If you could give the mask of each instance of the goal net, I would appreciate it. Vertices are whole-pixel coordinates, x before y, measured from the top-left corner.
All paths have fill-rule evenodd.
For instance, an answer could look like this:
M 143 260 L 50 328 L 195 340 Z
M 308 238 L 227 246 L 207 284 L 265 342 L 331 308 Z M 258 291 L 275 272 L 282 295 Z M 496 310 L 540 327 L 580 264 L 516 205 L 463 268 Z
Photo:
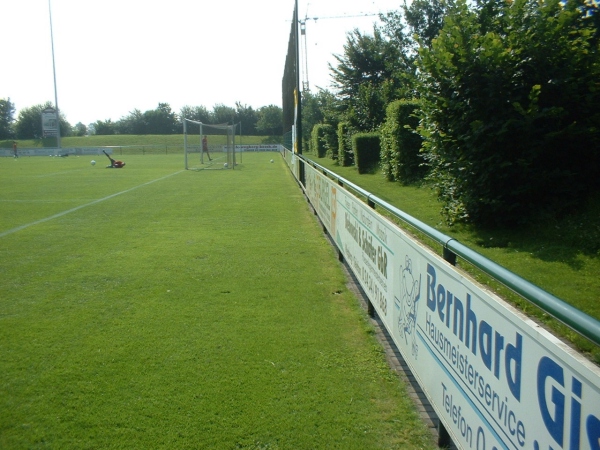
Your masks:
M 183 118 L 184 144 L 185 170 L 190 170 L 213 169 L 234 169 L 236 164 L 235 149 L 235 132 L 238 125 L 218 124 L 208 124 Z

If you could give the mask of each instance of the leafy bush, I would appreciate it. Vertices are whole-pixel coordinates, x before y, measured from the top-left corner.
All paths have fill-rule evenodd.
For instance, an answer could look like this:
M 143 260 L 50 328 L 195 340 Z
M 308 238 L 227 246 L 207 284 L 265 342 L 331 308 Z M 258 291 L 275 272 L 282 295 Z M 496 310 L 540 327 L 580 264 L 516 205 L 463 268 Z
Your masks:
M 338 141 L 337 136 L 336 129 L 333 125 L 329 124 L 322 124 L 322 139 L 324 143 L 326 150 L 326 155 L 331 159 L 337 161 L 338 159 Z
M 318 158 L 322 158 L 325 157 L 326 150 L 323 143 L 319 137 L 320 128 L 320 124 L 316 124 L 313 128 L 311 133 L 310 150 L 317 155 Z
M 419 61 L 422 100 L 421 129 L 427 158 L 432 167 L 431 178 L 445 204 L 444 211 L 448 221 L 468 220 L 480 223 L 523 223 L 545 211 L 566 212 L 583 201 L 586 194 L 598 189 L 600 167 L 600 52 L 597 26 L 598 6 L 580 1 L 549 0 L 544 2 L 521 0 L 511 2 L 482 2 L 471 10 L 465 0 L 459 0 L 448 14 L 442 31 L 431 47 L 421 49 Z
M 329 124 L 318 124 L 313 127 L 312 135 L 311 133 L 312 151 L 316 150 L 317 156 L 321 158 L 326 156 L 334 160 L 337 160 L 338 154 L 338 150 L 337 137 L 333 126 Z
M 353 135 L 352 140 L 352 147 L 355 158 L 355 162 L 359 173 L 361 174 L 370 172 L 376 168 L 380 160 L 380 135 L 377 133 L 358 133 Z
M 350 166 L 354 164 L 354 155 L 352 151 L 352 135 L 348 124 L 344 122 L 339 122 L 337 131 L 338 149 L 338 153 L 341 166 Z
M 400 181 L 404 183 L 410 183 L 421 179 L 425 176 L 427 169 L 424 158 L 421 153 L 422 139 L 416 131 L 419 122 L 415 113 L 419 108 L 419 102 L 415 100 L 398 100 L 389 104 L 386 111 L 386 119 L 381 128 L 381 164 L 384 175 L 389 181 Z

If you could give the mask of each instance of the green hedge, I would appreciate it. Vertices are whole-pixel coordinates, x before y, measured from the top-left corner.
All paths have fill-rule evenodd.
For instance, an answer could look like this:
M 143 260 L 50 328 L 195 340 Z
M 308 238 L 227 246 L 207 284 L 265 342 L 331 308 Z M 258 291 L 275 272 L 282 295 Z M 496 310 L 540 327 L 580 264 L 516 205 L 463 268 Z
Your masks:
M 380 137 L 379 133 L 358 133 L 353 135 L 352 140 L 352 147 L 355 158 L 355 163 L 360 174 L 368 173 L 376 169 L 380 160 Z
M 337 145 L 337 137 L 333 126 L 329 124 L 316 124 L 313 128 L 311 135 L 311 150 L 316 153 L 319 158 L 327 156 L 336 161 L 338 156 Z
M 384 176 L 390 181 L 399 181 L 406 184 L 423 179 L 427 172 L 427 167 L 421 153 L 422 139 L 416 131 L 420 120 L 414 115 L 419 109 L 419 102 L 415 100 L 398 100 L 389 104 L 386 110 L 386 119 L 381 128 L 381 164 Z
M 420 132 L 424 138 L 425 156 L 431 166 L 430 179 L 444 204 L 443 213 L 448 222 L 469 221 L 482 225 L 519 227 L 526 223 L 536 223 L 541 216 L 559 217 L 571 214 L 584 205 L 589 195 L 600 190 L 600 58 L 598 5 L 594 3 L 553 1 L 486 2 L 484 7 L 477 7 L 470 2 L 454 2 L 444 19 L 444 25 L 433 46 L 420 48 L 417 65 L 423 85 L 419 90 L 422 103 Z
M 349 125 L 344 122 L 340 122 L 338 125 L 337 133 L 339 161 L 342 166 L 352 166 L 354 163 L 354 155 L 352 149 L 352 136 Z

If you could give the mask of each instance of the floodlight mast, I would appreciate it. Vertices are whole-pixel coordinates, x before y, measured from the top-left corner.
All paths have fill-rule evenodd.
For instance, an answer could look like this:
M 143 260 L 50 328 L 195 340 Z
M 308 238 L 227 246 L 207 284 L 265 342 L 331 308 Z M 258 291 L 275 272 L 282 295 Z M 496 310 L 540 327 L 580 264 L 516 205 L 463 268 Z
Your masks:
M 308 68 L 307 42 L 306 33 L 306 21 L 308 20 L 307 16 L 303 21 L 299 21 L 300 25 L 301 36 L 303 36 L 304 44 L 304 75 L 303 79 L 302 86 L 303 91 L 310 91 L 309 85 Z
M 60 119 L 60 115 L 58 106 L 57 93 L 56 73 L 55 66 L 54 46 L 53 39 L 52 13 L 51 10 L 51 0 L 48 0 L 49 12 L 50 26 L 51 42 L 52 58 L 53 72 L 54 84 L 55 104 L 57 123 L 57 134 L 56 138 L 57 144 L 57 148 L 61 149 Z

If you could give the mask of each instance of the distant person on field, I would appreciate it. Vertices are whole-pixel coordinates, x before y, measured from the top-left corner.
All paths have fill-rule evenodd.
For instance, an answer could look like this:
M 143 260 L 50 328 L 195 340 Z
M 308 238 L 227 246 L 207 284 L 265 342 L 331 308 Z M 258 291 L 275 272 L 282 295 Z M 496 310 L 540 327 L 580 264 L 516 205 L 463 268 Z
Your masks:
M 208 149 L 207 137 L 208 136 L 204 135 L 202 141 L 202 149 L 204 153 L 205 151 L 208 156 L 210 162 L 211 160 L 212 162 Z
M 13 141 L 13 148 L 14 158 L 18 158 L 17 142 L 15 141 Z
M 106 167 L 109 168 L 121 168 L 125 166 L 125 163 L 119 160 L 115 160 L 108 155 L 105 151 L 102 152 L 108 157 L 111 162 L 111 164 Z

